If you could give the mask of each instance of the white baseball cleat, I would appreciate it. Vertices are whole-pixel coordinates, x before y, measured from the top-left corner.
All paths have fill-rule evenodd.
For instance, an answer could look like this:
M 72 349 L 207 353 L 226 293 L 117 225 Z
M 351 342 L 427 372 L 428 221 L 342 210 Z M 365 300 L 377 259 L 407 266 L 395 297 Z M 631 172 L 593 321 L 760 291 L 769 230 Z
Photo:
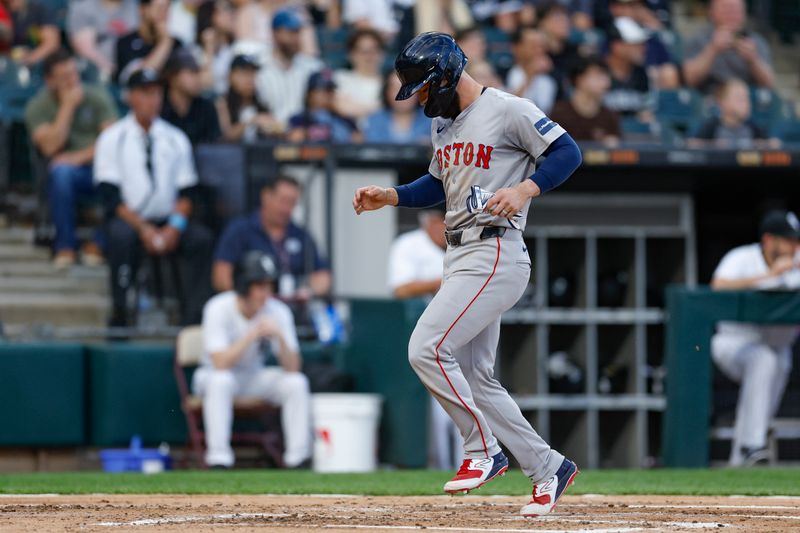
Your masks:
M 478 488 L 490 481 L 495 477 L 504 475 L 508 467 L 508 460 L 502 452 L 499 453 L 490 458 L 480 459 L 465 459 L 455 477 L 449 481 L 444 486 L 444 491 L 452 494 L 465 493 Z
M 565 491 L 573 482 L 579 471 L 575 463 L 565 458 L 556 474 L 544 482 L 534 485 L 531 502 L 521 508 L 520 515 L 527 517 L 536 517 L 550 513 L 555 507 L 558 501 Z

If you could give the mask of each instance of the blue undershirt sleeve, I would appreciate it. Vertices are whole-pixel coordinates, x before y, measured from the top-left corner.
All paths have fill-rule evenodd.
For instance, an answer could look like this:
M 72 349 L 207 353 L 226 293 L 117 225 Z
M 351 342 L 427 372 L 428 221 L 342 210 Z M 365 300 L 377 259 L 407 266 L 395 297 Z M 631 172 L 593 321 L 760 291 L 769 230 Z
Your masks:
M 542 193 L 548 192 L 565 182 L 580 165 L 582 161 L 581 151 L 571 136 L 566 132 L 553 141 L 543 153 L 547 157 L 530 177 L 539 187 Z
M 445 201 L 445 195 L 442 181 L 434 177 L 430 174 L 426 174 L 409 184 L 395 187 L 398 195 L 398 206 L 403 207 L 421 208 L 435 206 Z

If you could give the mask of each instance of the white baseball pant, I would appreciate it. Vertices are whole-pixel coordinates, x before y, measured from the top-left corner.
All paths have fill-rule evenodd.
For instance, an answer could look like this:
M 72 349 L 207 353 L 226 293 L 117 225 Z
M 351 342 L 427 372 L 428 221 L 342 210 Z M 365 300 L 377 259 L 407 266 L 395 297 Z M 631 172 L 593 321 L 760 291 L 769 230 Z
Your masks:
M 751 337 L 746 337 L 722 334 L 717 334 L 712 337 L 712 358 L 724 374 L 734 381 L 740 383 L 740 387 L 730 461 L 731 466 L 740 466 L 743 460 L 742 447 L 756 449 L 766 447 L 769 423 L 776 414 L 782 399 L 792 367 L 791 348 L 787 346 L 775 348 Z
M 195 372 L 193 380 L 193 391 L 203 397 L 203 416 L 207 449 L 205 459 L 208 465 L 233 466 L 234 454 L 230 443 L 233 424 L 233 405 L 235 397 L 258 397 L 281 407 L 281 421 L 284 438 L 285 450 L 283 458 L 286 467 L 296 466 L 311 456 L 312 432 L 309 383 L 305 375 L 298 372 L 289 372 L 277 367 L 266 367 L 252 373 L 245 373 L 202 367 Z

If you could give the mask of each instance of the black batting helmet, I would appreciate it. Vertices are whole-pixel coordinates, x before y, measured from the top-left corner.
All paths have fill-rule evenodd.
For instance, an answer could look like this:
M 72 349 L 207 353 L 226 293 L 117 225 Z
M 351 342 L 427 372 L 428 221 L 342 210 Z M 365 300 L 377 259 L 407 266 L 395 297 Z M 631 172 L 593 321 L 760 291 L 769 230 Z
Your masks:
M 427 117 L 440 116 L 447 110 L 454 98 L 456 87 L 468 59 L 453 37 L 447 34 L 438 32 L 427 32 L 419 35 L 410 41 L 395 59 L 395 68 L 402 85 L 395 100 L 404 100 L 415 94 L 426 84 L 430 83 L 429 95 L 424 110 Z
M 235 265 L 233 274 L 234 288 L 237 293 L 243 297 L 247 295 L 251 284 L 256 283 L 268 282 L 273 283 L 277 280 L 278 276 L 277 268 L 272 257 L 260 251 L 253 250 L 245 253 L 243 257 Z

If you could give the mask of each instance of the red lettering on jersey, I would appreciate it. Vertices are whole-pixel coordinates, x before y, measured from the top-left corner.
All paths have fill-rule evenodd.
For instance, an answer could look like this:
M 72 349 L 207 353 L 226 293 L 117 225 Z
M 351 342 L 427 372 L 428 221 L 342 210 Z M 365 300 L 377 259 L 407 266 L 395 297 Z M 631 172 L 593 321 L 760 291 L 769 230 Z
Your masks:
M 442 151 L 443 150 L 439 149 L 436 152 L 436 158 L 437 158 L 440 170 L 444 168 L 443 166 Z
M 444 152 L 443 152 L 445 163 L 444 169 L 449 167 L 451 146 L 449 145 L 448 145 L 444 147 Z
M 454 154 L 454 159 L 453 164 L 456 165 L 460 165 L 459 160 L 461 152 L 464 146 L 464 142 L 460 142 L 458 143 L 453 143 L 452 147 L 455 153 Z
M 467 142 L 464 151 L 463 160 L 463 164 L 468 166 L 472 164 L 474 156 L 474 146 L 472 142 Z
M 491 165 L 489 165 L 493 148 L 494 147 L 482 144 L 479 144 L 478 152 L 477 154 L 475 166 L 477 167 L 481 167 L 485 169 L 489 169 Z

